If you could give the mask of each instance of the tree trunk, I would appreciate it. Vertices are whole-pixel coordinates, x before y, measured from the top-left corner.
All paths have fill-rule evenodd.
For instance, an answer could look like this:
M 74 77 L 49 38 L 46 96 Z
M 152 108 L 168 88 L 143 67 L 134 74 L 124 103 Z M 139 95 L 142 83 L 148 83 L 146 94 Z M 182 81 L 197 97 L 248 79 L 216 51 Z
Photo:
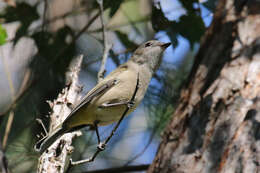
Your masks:
M 247 173 L 260 172 L 260 0 L 219 0 L 212 24 L 209 28 L 202 42 L 187 84 L 182 91 L 180 100 L 172 119 L 165 131 L 155 159 L 148 171 L 150 173 L 164 173 L 168 172 L 189 173 L 240 172 Z

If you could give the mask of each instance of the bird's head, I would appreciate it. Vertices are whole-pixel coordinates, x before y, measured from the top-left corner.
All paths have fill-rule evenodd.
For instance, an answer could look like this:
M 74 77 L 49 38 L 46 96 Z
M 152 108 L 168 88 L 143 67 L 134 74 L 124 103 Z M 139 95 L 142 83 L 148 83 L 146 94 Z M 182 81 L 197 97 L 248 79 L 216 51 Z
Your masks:
M 167 47 L 171 45 L 171 43 L 164 43 L 157 40 L 150 40 L 140 45 L 135 51 L 132 56 L 131 60 L 141 65 L 144 64 L 148 65 L 152 72 L 155 72 L 161 64 L 162 58 L 163 53 Z

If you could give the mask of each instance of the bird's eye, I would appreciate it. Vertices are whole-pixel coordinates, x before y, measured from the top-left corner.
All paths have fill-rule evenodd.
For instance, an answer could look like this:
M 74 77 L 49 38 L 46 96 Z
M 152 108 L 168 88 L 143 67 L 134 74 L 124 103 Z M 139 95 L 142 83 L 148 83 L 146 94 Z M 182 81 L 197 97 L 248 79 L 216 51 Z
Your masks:
M 149 41 L 148 43 L 145 44 L 145 47 L 148 47 L 152 45 Z

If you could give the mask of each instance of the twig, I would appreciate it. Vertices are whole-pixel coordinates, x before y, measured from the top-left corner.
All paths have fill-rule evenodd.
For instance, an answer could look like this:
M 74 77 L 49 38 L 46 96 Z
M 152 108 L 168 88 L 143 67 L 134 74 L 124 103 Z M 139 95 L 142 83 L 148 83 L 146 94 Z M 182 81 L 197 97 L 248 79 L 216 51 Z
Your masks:
M 154 130 L 150 136 L 148 142 L 147 143 L 141 151 L 128 161 L 127 162 L 125 165 L 129 165 L 131 163 L 144 154 L 144 153 L 152 142 L 154 137 L 156 133 L 156 130 Z
M 124 23 L 108 26 L 105 28 L 108 30 L 112 30 L 112 31 L 117 29 L 123 27 L 135 24 L 142 23 L 150 21 L 150 17 L 145 17 L 140 19 L 139 19 L 135 21 L 130 22 L 132 23 L 126 22 L 122 22 Z M 102 28 L 99 28 L 95 29 L 88 31 L 88 33 L 94 33 L 101 32 L 102 30 Z
M 85 173 L 115 173 L 130 172 L 139 171 L 143 171 L 147 170 L 150 165 L 149 164 L 143 164 L 145 165 L 140 165 L 126 166 L 120 167 L 110 168 L 101 170 L 97 170 L 82 172 Z
M 44 21 L 43 22 L 44 25 L 51 24 L 49 23 L 55 22 L 60 19 L 65 19 L 66 17 L 70 17 L 75 15 L 79 15 L 78 14 L 88 11 L 84 8 L 78 8 L 80 9 L 75 9 L 71 11 L 70 11 L 58 16 L 54 16 L 53 18 L 49 19 L 48 19 Z
M 23 98 L 23 97 L 26 93 L 28 90 L 29 87 L 30 89 L 31 82 L 29 81 L 31 73 L 30 74 L 30 70 L 27 70 L 25 73 L 21 86 L 19 89 L 19 90 L 16 95 L 11 105 L 9 105 L 9 106 L 5 112 L 1 114 L 3 115 L 7 113 L 12 109 L 14 109 L 17 102 L 19 102 L 20 99 Z
M 151 133 L 147 143 L 142 150 L 133 157 L 126 162 L 125 166 L 129 165 L 130 164 L 138 158 L 143 155 L 146 150 L 147 150 L 149 146 L 152 142 L 155 136 L 158 129 L 159 129 L 160 125 L 163 121 L 165 121 L 164 117 L 163 119 L 162 117 L 157 124 L 153 129 Z
M 77 33 L 73 39 L 72 43 L 76 41 L 87 29 L 88 31 L 88 29 L 91 25 L 97 18 L 100 14 L 101 13 L 96 13 L 98 14 L 95 14 L 83 28 Z
M 107 37 L 106 28 L 104 23 L 104 19 L 103 12 L 104 14 L 103 7 L 103 0 L 97 0 L 98 3 L 100 8 L 100 17 L 103 33 L 102 31 L 103 36 L 103 40 L 104 48 L 101 64 L 100 70 L 99 70 L 97 78 L 98 78 L 98 83 L 102 80 L 103 80 L 105 72 L 105 67 L 109 52 L 109 51 L 112 47 L 112 44 L 109 44 L 107 41 Z
M 1 142 L 0 140 L 0 166 L 2 173 L 8 173 L 9 172 L 8 169 L 8 165 L 7 160 L 4 153 Z
M 42 22 L 43 20 L 42 28 L 42 32 L 46 31 L 45 30 L 45 24 L 47 12 L 48 2 L 47 1 L 49 0 L 44 0 L 44 7 L 43 18 Z
M 87 159 L 74 162 L 71 159 L 71 165 L 75 166 L 76 165 L 77 165 L 94 161 L 96 157 L 100 152 L 104 150 L 104 148 L 106 145 L 110 140 L 119 126 L 122 121 L 129 110 L 133 105 L 135 98 L 137 92 L 139 88 L 139 72 L 137 75 L 137 81 L 135 90 L 132 96 L 132 97 L 129 102 L 126 106 L 126 108 L 124 112 L 119 120 L 113 129 L 110 134 L 103 143 L 100 143 L 99 146 L 98 146 L 96 151 L 92 157 Z
M 94 132 L 93 129 L 90 135 L 84 144 L 84 147 L 82 147 L 82 151 L 81 149 L 80 154 L 78 158 L 80 161 L 82 159 L 84 154 L 83 154 L 89 146 L 91 143 L 92 139 L 94 135 Z M 73 167 L 74 169 L 73 165 L 69 165 L 68 170 L 67 168 L 66 173 L 74 172 L 73 171 Z
M 42 127 L 45 133 L 45 136 L 49 134 L 48 133 L 45 126 L 44 125 L 41 119 L 37 118 L 36 120 Z
M 78 38 L 86 31 L 97 18 L 99 16 L 99 12 L 93 16 L 86 24 L 73 38 L 70 44 L 65 47 L 60 51 L 57 54 L 53 59 L 51 62 L 51 64 L 55 64 L 54 63 L 57 59 L 60 56 L 74 43 L 75 43 Z
M 2 146 L 3 144 L 2 148 L 5 149 L 7 142 L 8 138 L 11 128 L 13 121 L 14 116 L 14 112 L 15 111 L 11 110 L 9 115 L 6 127 L 4 136 L 3 141 L 3 142 Z

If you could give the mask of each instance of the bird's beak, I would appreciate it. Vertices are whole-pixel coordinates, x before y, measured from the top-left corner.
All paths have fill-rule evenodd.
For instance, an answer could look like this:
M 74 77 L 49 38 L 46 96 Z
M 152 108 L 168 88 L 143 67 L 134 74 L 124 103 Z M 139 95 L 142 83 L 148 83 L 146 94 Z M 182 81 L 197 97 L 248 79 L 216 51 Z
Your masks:
M 169 43 L 165 43 L 160 46 L 164 49 L 165 49 L 171 45 L 170 41 Z

